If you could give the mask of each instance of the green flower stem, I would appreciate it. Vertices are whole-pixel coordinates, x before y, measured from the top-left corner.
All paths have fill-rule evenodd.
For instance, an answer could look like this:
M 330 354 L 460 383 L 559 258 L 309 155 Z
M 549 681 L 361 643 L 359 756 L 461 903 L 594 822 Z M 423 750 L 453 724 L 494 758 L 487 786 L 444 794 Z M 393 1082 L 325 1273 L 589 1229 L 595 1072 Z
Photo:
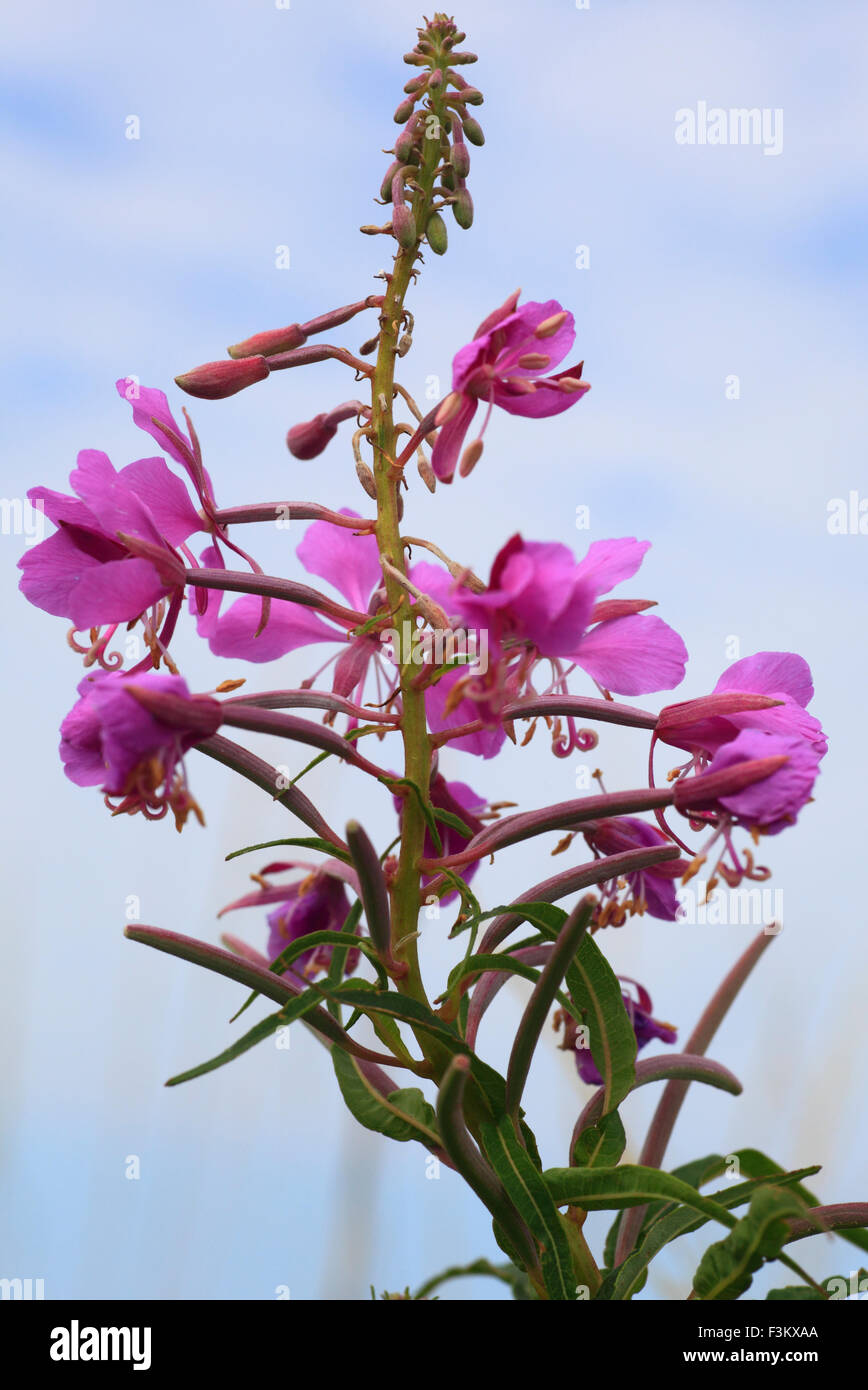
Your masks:
M 377 511 L 376 535 L 381 560 L 406 577 L 405 552 L 400 533 L 399 502 L 400 472 L 395 466 L 397 433 L 393 416 L 394 374 L 405 299 L 426 224 L 440 152 L 440 136 L 426 140 L 412 205 L 418 236 L 412 248 L 398 248 L 380 316 L 380 341 L 372 383 L 371 441 L 373 445 Z M 403 807 L 401 844 L 398 867 L 391 889 L 392 913 L 392 951 L 396 959 L 407 964 L 407 974 L 395 982 L 400 990 L 428 1006 L 428 1001 L 419 969 L 416 939 L 420 901 L 420 862 L 424 847 L 425 823 L 422 808 L 414 796 L 408 796 Z M 402 714 L 400 724 L 404 747 L 404 775 L 415 783 L 424 799 L 428 797 L 431 748 L 428 732 L 423 692 L 413 688 L 414 667 L 409 663 L 400 667 Z M 384 566 L 385 584 L 394 625 L 399 628 L 404 618 L 413 620 L 408 594 Z M 421 1034 L 418 1040 L 440 1077 L 448 1064 L 448 1053 Z

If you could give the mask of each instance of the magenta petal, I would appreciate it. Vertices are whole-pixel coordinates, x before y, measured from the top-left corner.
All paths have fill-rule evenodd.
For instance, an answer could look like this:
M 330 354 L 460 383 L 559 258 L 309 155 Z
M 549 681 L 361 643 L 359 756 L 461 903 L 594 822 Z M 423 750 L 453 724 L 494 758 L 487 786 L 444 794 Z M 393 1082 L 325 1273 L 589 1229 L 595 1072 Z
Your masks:
M 798 654 L 786 652 L 761 652 L 735 662 L 724 671 L 715 687 L 715 691 L 728 690 L 748 691 L 771 696 L 786 694 L 805 709 L 814 694 L 810 668 L 807 662 Z
M 445 708 L 447 697 L 453 685 L 464 673 L 460 670 L 450 672 L 425 692 L 428 721 L 431 732 L 441 732 L 478 720 L 480 716 L 480 709 L 477 703 L 469 699 L 462 700 L 446 715 Z M 450 742 L 450 748 L 470 753 L 487 759 L 496 755 L 507 737 L 501 726 L 481 730 Z
M 64 522 L 86 528 L 100 529 L 99 521 L 91 510 L 80 499 L 40 486 L 28 490 L 27 497 L 35 507 L 40 507 L 49 520 L 56 525 Z
M 119 532 L 157 543 L 161 541 L 160 533 L 155 525 L 148 508 L 126 480 L 116 473 L 106 455 L 94 450 L 84 450 L 78 454 L 76 467 L 69 476 L 71 485 L 97 518 L 102 531 L 111 536 Z
M 83 554 L 67 533 L 61 530 L 27 551 L 18 562 L 22 575 L 19 586 L 22 593 L 34 605 L 55 616 L 69 618 L 71 596 L 86 572 L 102 569 L 100 562 L 93 557 Z
M 366 612 L 373 591 L 382 584 L 382 576 L 376 539 L 372 534 L 356 535 L 348 528 L 334 525 L 325 521 L 318 521 L 309 526 L 295 552 L 307 571 L 328 581 L 344 596 L 351 607 L 361 612 Z M 343 507 L 341 515 L 356 516 L 354 511 Z
M 630 538 L 611 540 L 602 540 L 591 543 L 586 554 L 577 566 L 577 573 L 591 582 L 597 595 L 608 592 L 618 584 L 631 577 L 637 572 L 651 543 Z
M 343 633 L 327 625 L 308 608 L 281 600 L 272 600 L 268 624 L 258 637 L 254 636 L 261 620 L 262 602 L 257 595 L 244 595 L 220 616 L 209 639 L 209 646 L 215 655 L 242 659 L 258 663 L 274 660 L 298 648 L 323 641 L 334 642 L 341 640 Z
M 169 592 L 152 563 L 143 558 L 131 558 L 98 564 L 87 570 L 77 582 L 70 596 L 68 615 L 77 629 L 101 626 L 106 623 L 128 621 L 139 615 Z
M 131 487 L 147 508 L 162 536 L 173 546 L 180 544 L 197 531 L 203 529 L 203 520 L 192 504 L 186 487 L 182 480 L 170 471 L 164 459 L 155 457 L 135 461 L 120 470 L 119 479 Z
M 471 397 L 463 396 L 457 413 L 440 428 L 431 456 L 431 462 L 434 473 L 441 481 L 448 482 L 452 480 L 462 448 L 464 439 L 477 409 L 477 401 Z
M 532 392 L 513 393 L 500 384 L 494 387 L 493 397 L 495 404 L 510 414 L 530 418 L 548 418 L 564 412 L 583 398 L 587 391 L 563 391 L 542 381 L 537 381 Z
M 128 402 L 132 408 L 134 423 L 153 437 L 161 448 L 187 468 L 188 461 L 184 454 L 153 422 L 155 420 L 167 426 L 185 442 L 187 437 L 172 415 L 165 393 L 155 388 L 144 388 L 130 378 L 121 378 L 116 383 L 116 388 L 121 398 Z
M 636 695 L 674 688 L 684 677 L 688 653 L 680 636 L 661 619 L 646 615 L 632 615 L 599 624 L 584 637 L 574 655 L 575 661 L 603 687 L 619 694 Z

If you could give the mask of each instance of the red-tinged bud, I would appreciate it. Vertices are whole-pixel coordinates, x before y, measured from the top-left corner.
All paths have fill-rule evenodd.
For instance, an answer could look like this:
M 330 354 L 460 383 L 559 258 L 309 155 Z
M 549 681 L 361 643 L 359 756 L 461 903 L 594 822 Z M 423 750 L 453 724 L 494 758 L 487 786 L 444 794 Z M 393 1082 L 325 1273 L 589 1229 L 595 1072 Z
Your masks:
M 270 369 L 265 357 L 257 355 L 239 359 L 208 363 L 175 378 L 176 384 L 187 393 L 195 397 L 210 399 L 226 398 L 267 377 Z
M 674 805 L 680 812 L 687 813 L 691 810 L 713 809 L 721 797 L 734 795 L 757 782 L 764 780 L 790 761 L 787 755 L 776 755 L 763 758 L 744 761 L 718 771 L 707 772 L 697 777 L 686 777 L 676 782 L 674 788 Z
M 429 78 L 429 89 L 435 90 L 440 88 L 443 84 L 443 73 L 442 69 L 438 68 L 433 70 Z
M 446 252 L 448 245 L 448 234 L 445 222 L 439 212 L 433 212 L 428 220 L 425 234 L 432 251 L 438 255 L 442 255 Z
M 390 203 L 392 199 L 392 181 L 406 162 L 404 159 L 397 158 L 390 165 L 385 174 L 380 189 L 380 197 L 383 202 Z
M 469 444 L 463 452 L 459 465 L 459 475 L 463 477 L 468 476 L 473 469 L 483 453 L 483 442 L 479 437 Z
M 710 695 L 664 707 L 658 716 L 657 729 L 660 734 L 696 723 L 701 720 L 749 711 L 768 709 L 785 703 L 780 700 L 754 693 L 733 691 L 722 691 Z
M 404 125 L 413 113 L 415 102 L 415 97 L 411 96 L 400 103 L 395 112 L 393 118 L 396 124 Z
M 356 417 L 367 409 L 360 401 L 354 400 L 343 403 L 329 412 L 319 414 L 311 420 L 292 427 L 287 433 L 286 442 L 290 453 L 299 460 L 306 461 L 318 456 L 327 446 L 336 435 L 338 426 L 342 421 Z
M 466 138 L 471 143 L 477 146 L 483 146 L 485 142 L 484 134 L 480 125 L 473 117 L 466 116 L 463 121 L 463 127 Z
M 428 81 L 428 73 L 421 74 L 409 80 L 404 86 L 405 93 L 411 94 L 415 93 L 418 94 Z
M 370 295 L 366 299 L 346 305 L 320 315 L 300 326 L 306 338 L 343 325 L 365 309 L 374 307 L 381 308 L 384 297 L 379 295 Z
M 227 350 L 229 356 L 236 360 L 254 356 L 268 356 L 302 346 L 306 340 L 306 335 L 301 325 L 294 323 L 280 329 L 262 332 L 231 346 Z
M 657 601 L 645 600 L 612 599 L 599 602 L 593 608 L 589 622 L 594 623 L 607 621 L 621 617 L 635 615 L 657 605 Z
M 474 63 L 478 61 L 478 55 L 468 51 L 463 53 L 455 53 L 451 54 L 450 59 L 451 64 L 455 66 L 466 65 Z
M 569 317 L 568 311 L 561 311 L 540 322 L 534 331 L 534 336 L 540 339 L 545 339 L 554 335 Z
M 370 467 L 361 460 L 357 458 L 356 463 L 356 471 L 360 482 L 367 495 L 374 500 L 377 500 L 377 493 L 374 475 Z
M 462 186 L 456 194 L 455 201 L 451 204 L 454 218 L 459 226 L 463 229 L 468 229 L 472 226 L 474 211 L 472 198 L 468 190 Z
M 411 51 L 403 55 L 403 60 L 407 65 L 424 66 L 428 66 L 426 57 L 421 52 Z
M 429 461 L 425 455 L 420 451 L 417 457 L 417 468 L 419 475 L 429 492 L 434 493 L 436 489 L 436 477 Z
M 441 170 L 440 177 L 443 188 L 449 191 L 454 191 L 457 186 L 456 178 L 454 170 L 451 165 L 447 164 Z
M 477 89 L 464 84 L 461 89 L 460 94 L 461 101 L 468 104 L 476 106 L 483 104 L 484 100 L 483 94 Z
M 419 128 L 420 118 L 419 113 L 414 113 L 396 139 L 394 149 L 397 159 L 406 165 L 414 149 Z
M 453 137 L 450 155 L 450 162 L 453 170 L 458 179 L 463 180 L 468 176 L 470 169 L 470 156 L 463 137 L 463 127 L 460 119 L 456 116 L 453 123 Z
M 412 249 L 416 242 L 417 232 L 414 217 L 409 207 L 401 202 L 395 205 L 392 221 L 393 234 L 401 247 L 406 250 Z

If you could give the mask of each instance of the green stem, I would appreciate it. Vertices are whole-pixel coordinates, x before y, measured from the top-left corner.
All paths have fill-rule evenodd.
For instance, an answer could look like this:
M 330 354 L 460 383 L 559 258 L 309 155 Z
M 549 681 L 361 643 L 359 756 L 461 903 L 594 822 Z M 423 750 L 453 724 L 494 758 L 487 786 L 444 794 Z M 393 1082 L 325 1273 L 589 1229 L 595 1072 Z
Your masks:
M 393 415 L 394 373 L 405 299 L 426 224 L 440 153 L 440 136 L 426 140 L 412 205 L 418 236 L 413 248 L 398 250 L 381 311 L 379 349 L 372 381 L 371 441 L 373 445 L 377 509 L 376 535 L 381 559 L 405 576 L 408 571 L 400 532 L 399 499 L 401 477 L 393 462 L 396 457 L 396 429 Z M 407 974 L 395 982 L 400 990 L 425 1004 L 429 1004 L 420 973 L 415 935 L 420 905 L 420 861 L 424 851 L 425 823 L 422 808 L 412 795 L 405 800 L 402 817 L 402 837 L 397 871 L 392 886 L 392 952 L 408 966 Z M 402 711 L 400 725 L 404 748 L 404 775 L 415 783 L 424 799 L 428 797 L 431 748 L 427 727 L 424 693 L 412 687 L 414 668 L 409 661 L 400 668 Z M 413 620 L 409 597 L 397 579 L 383 570 L 393 625 L 400 630 L 403 619 Z M 441 1076 L 449 1055 L 422 1036 L 419 1041 Z

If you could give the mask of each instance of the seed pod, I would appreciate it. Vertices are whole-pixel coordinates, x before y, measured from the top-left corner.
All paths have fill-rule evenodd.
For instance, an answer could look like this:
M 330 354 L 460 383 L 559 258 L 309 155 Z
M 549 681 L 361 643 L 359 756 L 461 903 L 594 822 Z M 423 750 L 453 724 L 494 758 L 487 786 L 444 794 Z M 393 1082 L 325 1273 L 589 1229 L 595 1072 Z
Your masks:
M 356 471 L 360 482 L 367 495 L 375 501 L 377 497 L 376 486 L 373 473 L 366 463 L 358 459 L 356 462 Z
M 459 190 L 455 201 L 452 205 L 452 209 L 455 220 L 462 229 L 469 229 L 473 221 L 474 210 L 472 198 L 468 190 L 462 186 Z
M 415 102 L 415 98 L 412 95 L 400 103 L 395 112 L 393 118 L 396 124 L 404 125 L 413 113 Z
M 433 212 L 428 220 L 425 233 L 432 252 L 438 255 L 442 255 L 446 252 L 448 244 L 448 234 L 445 222 L 439 212 Z
M 429 492 L 434 493 L 436 489 L 436 477 L 429 461 L 422 451 L 420 450 L 417 456 L 417 467 L 420 477 L 425 485 Z

